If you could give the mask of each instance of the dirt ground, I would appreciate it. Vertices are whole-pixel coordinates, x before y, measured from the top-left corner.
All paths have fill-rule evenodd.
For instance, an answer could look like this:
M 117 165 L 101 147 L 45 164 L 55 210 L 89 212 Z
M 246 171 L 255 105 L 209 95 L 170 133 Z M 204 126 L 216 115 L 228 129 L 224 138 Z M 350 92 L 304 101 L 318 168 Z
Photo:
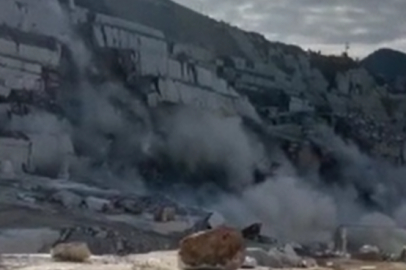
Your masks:
M 87 263 L 77 264 L 79 263 L 70 263 L 54 262 L 48 254 L 38 255 L 2 255 L 2 269 L 37 270 L 178 270 L 176 251 L 166 251 L 164 252 L 156 252 L 144 254 L 131 255 L 123 257 L 111 256 L 95 256 Z M 330 269 L 339 270 L 406 270 L 406 264 L 401 263 L 371 262 L 367 262 L 351 260 L 337 260 L 332 262 L 334 266 L 328 267 L 307 268 L 311 270 L 326 270 Z M 258 266 L 257 270 L 268 270 L 268 268 Z

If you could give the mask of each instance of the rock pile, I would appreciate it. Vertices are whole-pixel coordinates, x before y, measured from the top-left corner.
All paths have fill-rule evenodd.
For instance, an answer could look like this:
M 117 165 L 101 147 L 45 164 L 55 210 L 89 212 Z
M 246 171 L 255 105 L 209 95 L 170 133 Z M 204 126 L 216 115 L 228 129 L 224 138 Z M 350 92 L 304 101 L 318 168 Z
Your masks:
M 186 235 L 203 229 L 207 229 L 209 212 L 182 206 L 160 194 L 144 196 L 133 194 L 122 194 L 115 191 L 68 181 L 32 176 L 25 176 L 0 182 L 0 207 L 7 206 L 0 216 L 0 252 L 11 253 L 27 253 L 48 252 L 55 243 L 76 242 L 86 242 L 94 254 L 98 255 L 107 254 L 122 254 L 150 252 L 156 250 L 176 249 L 180 239 Z M 29 244 L 21 244 L 20 239 L 26 239 L 26 228 L 30 228 L 34 233 L 30 233 Z M 8 230 L 11 223 L 16 224 L 12 232 Z

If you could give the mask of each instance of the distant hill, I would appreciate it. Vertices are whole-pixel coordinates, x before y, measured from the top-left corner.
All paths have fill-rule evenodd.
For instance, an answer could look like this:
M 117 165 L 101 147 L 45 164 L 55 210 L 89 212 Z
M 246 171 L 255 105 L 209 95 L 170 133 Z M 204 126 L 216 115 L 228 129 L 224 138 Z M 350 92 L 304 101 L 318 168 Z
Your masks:
M 376 51 L 371 54 L 361 61 L 362 66 L 363 66 L 370 72 L 376 76 L 382 79 L 391 87 L 393 91 L 406 91 L 406 54 L 402 52 L 387 48 L 383 48 Z

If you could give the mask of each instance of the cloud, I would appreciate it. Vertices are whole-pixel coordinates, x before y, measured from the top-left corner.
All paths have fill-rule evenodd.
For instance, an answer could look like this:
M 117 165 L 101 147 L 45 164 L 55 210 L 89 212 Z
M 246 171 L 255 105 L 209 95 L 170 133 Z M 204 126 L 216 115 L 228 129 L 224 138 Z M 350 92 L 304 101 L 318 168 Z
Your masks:
M 348 0 L 336 1 L 301 0 L 303 1 L 287 0 L 280 1 L 272 0 L 225 0 L 221 1 L 209 0 L 174 0 L 199 12 L 207 14 L 216 19 L 223 20 L 247 30 L 260 32 L 272 40 L 297 44 L 305 48 L 319 49 L 327 53 L 338 53 L 344 50 L 346 41 L 350 43 L 352 55 L 363 56 L 380 47 L 387 46 L 406 51 L 406 30 L 403 26 L 406 21 L 406 1 L 396 0 L 380 1 L 376 0 L 362 1 L 352 1 Z

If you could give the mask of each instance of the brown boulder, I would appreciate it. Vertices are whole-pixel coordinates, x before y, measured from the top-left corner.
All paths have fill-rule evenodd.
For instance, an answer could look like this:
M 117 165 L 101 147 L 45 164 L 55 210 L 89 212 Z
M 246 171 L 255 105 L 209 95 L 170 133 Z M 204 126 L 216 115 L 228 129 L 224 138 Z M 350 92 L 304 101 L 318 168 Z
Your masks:
M 222 226 L 209 230 L 196 233 L 188 236 L 181 240 L 179 251 L 179 265 L 181 269 L 202 268 L 217 268 L 228 270 L 234 270 L 239 268 L 244 264 L 245 254 L 244 240 L 240 231 L 228 227 Z
M 78 242 L 73 242 L 69 243 L 61 243 L 52 248 L 51 253 L 51 255 L 53 259 L 58 261 L 73 262 L 86 262 L 91 256 L 91 252 L 87 244 L 86 243 Z

